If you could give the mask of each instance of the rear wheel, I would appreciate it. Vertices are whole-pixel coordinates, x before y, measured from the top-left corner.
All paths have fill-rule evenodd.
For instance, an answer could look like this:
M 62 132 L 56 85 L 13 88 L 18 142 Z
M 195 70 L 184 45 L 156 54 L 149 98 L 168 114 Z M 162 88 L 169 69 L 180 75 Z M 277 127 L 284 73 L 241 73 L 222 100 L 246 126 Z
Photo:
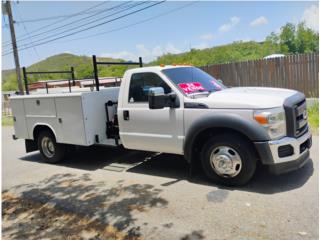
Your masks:
M 42 131 L 38 136 L 38 147 L 44 161 L 50 163 L 56 163 L 62 160 L 65 155 L 66 151 L 66 148 L 64 144 L 60 144 L 56 142 L 55 138 L 51 132 L 47 131 Z
M 219 134 L 209 139 L 202 149 L 201 156 L 202 167 L 207 176 L 216 183 L 228 186 L 240 186 L 246 184 L 252 177 L 256 168 L 256 158 L 254 149 L 248 141 L 242 137 L 236 134 Z

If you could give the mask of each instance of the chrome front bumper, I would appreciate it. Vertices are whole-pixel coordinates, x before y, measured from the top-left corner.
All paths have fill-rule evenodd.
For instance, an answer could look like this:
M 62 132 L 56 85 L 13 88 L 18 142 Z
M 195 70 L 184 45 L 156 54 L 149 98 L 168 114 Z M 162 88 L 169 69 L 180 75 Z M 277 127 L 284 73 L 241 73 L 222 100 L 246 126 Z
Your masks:
M 304 165 L 309 161 L 309 149 L 312 144 L 312 136 L 309 130 L 305 134 L 298 138 L 285 137 L 281 139 L 277 140 L 270 141 L 264 142 L 254 142 L 257 151 L 260 157 L 261 162 L 269 167 L 270 171 L 275 174 L 279 174 L 292 171 L 300 168 Z M 279 148 L 282 146 L 290 147 L 290 153 L 285 156 L 280 157 Z
M 269 141 L 268 144 L 269 145 L 273 160 L 274 165 L 275 164 L 288 162 L 297 160 L 298 159 L 308 151 L 311 146 L 311 141 L 312 136 L 310 131 L 309 131 L 305 133 L 305 134 L 298 138 L 285 137 L 278 140 Z M 279 157 L 278 149 L 282 146 L 286 146 L 284 145 L 289 145 L 293 147 L 293 154 L 289 156 L 285 157 Z M 302 144 L 303 144 L 310 139 L 310 145 L 301 152 L 300 153 L 300 148 Z

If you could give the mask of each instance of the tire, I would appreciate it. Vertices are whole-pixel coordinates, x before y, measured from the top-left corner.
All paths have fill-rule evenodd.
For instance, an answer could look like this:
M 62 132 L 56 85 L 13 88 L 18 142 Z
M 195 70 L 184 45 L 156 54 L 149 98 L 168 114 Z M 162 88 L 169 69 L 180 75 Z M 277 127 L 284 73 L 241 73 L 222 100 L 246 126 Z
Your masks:
M 62 160 L 64 157 L 66 153 L 66 148 L 64 144 L 60 144 L 56 142 L 54 135 L 49 131 L 43 131 L 39 133 L 37 140 L 38 148 L 40 151 L 43 161 L 49 163 L 56 163 Z
M 201 161 L 203 169 L 208 178 L 214 182 L 226 186 L 241 186 L 246 184 L 251 179 L 255 172 L 256 168 L 257 159 L 255 154 L 255 150 L 247 140 L 236 134 L 232 134 L 223 134 L 215 135 L 206 142 L 201 151 Z

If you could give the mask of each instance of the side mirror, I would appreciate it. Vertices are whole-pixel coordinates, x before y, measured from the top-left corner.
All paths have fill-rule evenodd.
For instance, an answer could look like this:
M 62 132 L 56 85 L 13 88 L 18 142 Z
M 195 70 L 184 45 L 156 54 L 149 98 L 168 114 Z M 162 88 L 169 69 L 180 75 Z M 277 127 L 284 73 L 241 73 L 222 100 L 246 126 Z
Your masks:
M 165 107 L 176 108 L 178 108 L 180 105 L 179 99 L 178 99 L 176 94 L 174 93 L 165 94 L 164 91 L 165 90 L 161 87 L 154 87 L 149 89 L 148 100 L 150 109 L 161 109 Z
M 165 98 L 164 89 L 161 87 L 154 87 L 149 89 L 148 97 L 149 107 L 151 109 L 161 109 L 165 107 Z

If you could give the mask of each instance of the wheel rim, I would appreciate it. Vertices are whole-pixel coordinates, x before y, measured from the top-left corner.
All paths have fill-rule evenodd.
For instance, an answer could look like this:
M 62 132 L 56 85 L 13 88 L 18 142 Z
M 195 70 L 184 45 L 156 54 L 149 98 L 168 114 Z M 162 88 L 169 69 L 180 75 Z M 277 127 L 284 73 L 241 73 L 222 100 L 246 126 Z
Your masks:
M 237 176 L 240 172 L 242 168 L 242 161 L 240 156 L 237 151 L 232 148 L 228 146 L 219 146 L 214 149 L 211 153 L 210 158 L 210 162 L 211 166 L 216 173 L 220 176 L 224 177 L 225 178 L 231 178 Z
M 43 152 L 46 157 L 51 158 L 53 157 L 55 153 L 55 149 L 53 141 L 48 137 L 43 137 L 41 143 L 41 145 Z

